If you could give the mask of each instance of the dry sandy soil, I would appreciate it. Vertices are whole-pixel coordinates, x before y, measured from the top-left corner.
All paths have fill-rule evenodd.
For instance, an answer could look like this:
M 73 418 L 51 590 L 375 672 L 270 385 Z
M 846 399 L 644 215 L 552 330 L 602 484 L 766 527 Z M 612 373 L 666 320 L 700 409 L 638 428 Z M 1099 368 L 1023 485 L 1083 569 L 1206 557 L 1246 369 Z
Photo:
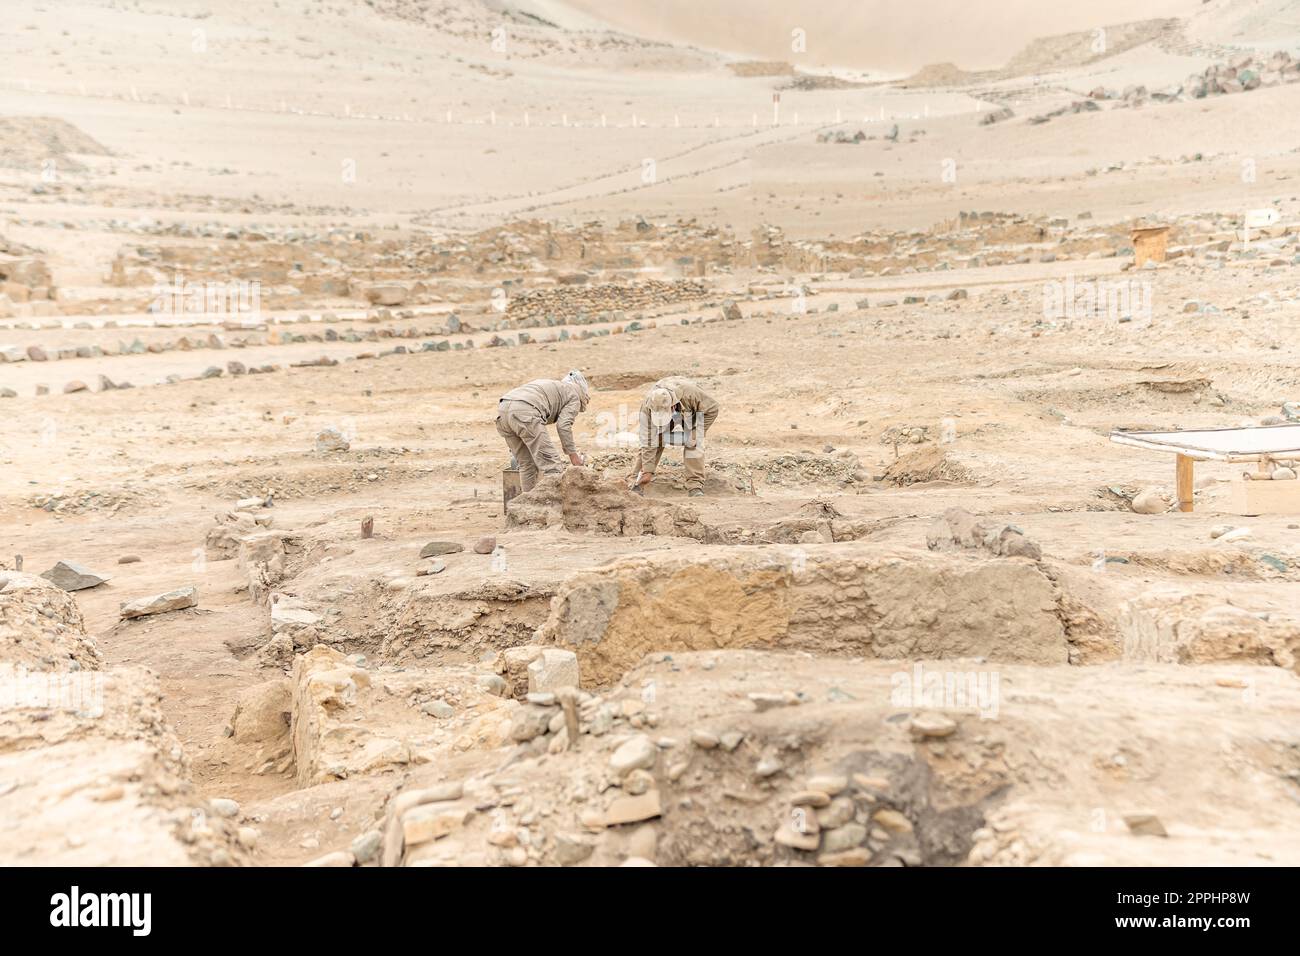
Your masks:
M 825 11 L 746 3 L 743 30 L 674 4 L 374 0 L 251 5 L 230 0 L 8 2 L 0 54 L 0 664 L 10 685 L 42 692 L 0 701 L 0 862 L 233 865 L 1300 864 L 1300 513 L 1241 517 L 1228 508 L 1243 465 L 1198 464 L 1194 512 L 1172 511 L 1173 459 L 1110 442 L 1112 429 L 1253 426 L 1300 416 L 1299 81 L 1269 58 L 1295 47 L 1296 3 L 1164 3 L 1165 25 L 1127 30 L 1121 5 L 1056 23 L 1040 4 L 988 53 L 950 4 L 929 3 L 933 37 L 914 24 L 798 57 L 764 37 L 832 25 Z M 503 509 L 495 401 L 516 383 L 582 368 L 595 390 L 576 432 L 589 461 Z M 673 455 L 642 500 L 622 489 L 632 456 L 620 442 L 647 386 L 666 374 L 694 377 L 723 407 L 708 443 L 708 495 L 688 500 Z M 159 315 L 155 283 L 260 281 L 262 309 Z M 1258 88 L 1194 97 L 1188 77 L 1250 54 L 1267 78 Z M 1129 228 L 1140 222 L 1172 225 L 1169 260 L 1136 269 Z M 1100 313 L 1044 307 L 1066 285 L 1138 297 Z M 67 593 L 34 575 L 72 561 L 108 580 Z M 126 620 L 122 604 L 188 587 L 191 605 Z M 1243 242 L 1244 212 L 1264 207 L 1278 219 Z M 902 78 L 945 59 L 944 86 Z M 1137 45 L 1093 51 L 1095 26 Z M 49 675 L 94 695 L 68 705 Z

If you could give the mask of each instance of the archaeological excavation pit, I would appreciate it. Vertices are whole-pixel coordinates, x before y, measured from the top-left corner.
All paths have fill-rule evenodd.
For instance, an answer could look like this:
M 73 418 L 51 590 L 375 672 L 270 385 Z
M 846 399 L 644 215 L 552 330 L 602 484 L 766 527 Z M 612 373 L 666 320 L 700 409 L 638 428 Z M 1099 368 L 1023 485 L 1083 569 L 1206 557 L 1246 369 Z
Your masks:
M 833 548 L 819 545 L 700 549 L 689 557 L 655 555 L 628 559 L 569 578 L 558 590 L 549 617 L 538 633 L 539 642 L 573 649 L 582 661 L 584 675 L 598 686 L 611 682 L 649 653 L 754 648 L 854 657 L 907 658 L 978 657 L 996 661 L 1060 664 L 1068 660 L 1069 640 L 1060 612 L 1058 587 L 1033 561 L 1000 560 L 917 551 L 891 551 L 868 545 L 850 544 Z
M 928 931 L 1070 939 L 1127 917 L 1200 918 L 1213 909 L 1123 902 L 1129 883 L 1252 892 L 1254 873 L 1300 863 L 1300 222 L 1300 0 L 1161 0 L 1159 17 L 1113 0 L 1083 5 L 687 0 L 6 1 L 0 112 L 0 865 L 34 904 L 0 892 L 12 928 L 59 923 L 54 895 L 121 884 L 115 866 L 153 894 L 154 937 L 187 946 L 196 898 L 246 938 L 292 943 L 302 924 L 272 904 L 281 867 L 357 869 L 328 878 L 353 919 L 332 921 L 330 942 L 373 942 L 375 914 L 450 910 L 463 926 L 497 926 L 505 895 L 456 879 L 360 873 L 373 868 L 566 868 L 578 884 L 599 868 L 688 867 L 728 888 L 724 867 L 780 868 L 748 886 L 748 900 L 860 911 L 861 890 L 807 868 L 951 868 L 939 893 L 906 875 L 873 874 L 867 910 Z M 1286 927 L 1285 883 L 1210 914 Z M 181 870 L 239 868 L 219 901 Z M 596 908 L 626 937 L 630 896 Z M 1137 868 L 1224 867 L 1146 879 Z

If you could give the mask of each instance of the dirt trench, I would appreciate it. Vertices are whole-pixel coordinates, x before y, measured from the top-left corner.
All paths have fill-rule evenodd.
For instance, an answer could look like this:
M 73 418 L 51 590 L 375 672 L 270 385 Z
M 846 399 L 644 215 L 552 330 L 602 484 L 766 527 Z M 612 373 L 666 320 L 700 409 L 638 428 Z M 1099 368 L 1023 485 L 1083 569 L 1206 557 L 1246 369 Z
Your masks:
M 559 588 L 549 617 L 538 633 L 539 642 L 573 648 L 581 661 L 584 684 L 609 685 L 651 652 L 754 648 L 804 651 L 820 655 L 898 658 L 982 657 L 990 660 L 1059 665 L 1069 660 L 1069 639 L 1060 609 L 1058 588 L 1037 563 L 1026 559 L 997 559 L 896 549 L 851 543 L 835 546 L 728 548 L 702 549 L 692 556 L 652 555 L 633 557 L 572 577 Z

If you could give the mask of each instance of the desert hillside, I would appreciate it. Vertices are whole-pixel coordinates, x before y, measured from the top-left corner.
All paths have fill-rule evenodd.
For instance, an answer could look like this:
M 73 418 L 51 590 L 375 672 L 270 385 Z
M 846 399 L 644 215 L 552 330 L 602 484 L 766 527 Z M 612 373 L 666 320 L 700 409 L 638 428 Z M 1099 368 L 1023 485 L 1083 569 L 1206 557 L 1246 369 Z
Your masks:
M 1025 0 L 1000 0 L 996 3 L 970 3 L 959 0 L 937 0 L 901 5 L 883 0 L 836 0 L 816 2 L 726 0 L 705 4 L 679 0 L 649 3 L 610 3 L 599 0 L 571 0 L 567 5 L 603 19 L 612 26 L 646 37 L 764 59 L 794 59 L 802 65 L 895 73 L 909 72 L 927 63 L 952 60 L 971 70 L 999 67 L 1026 45 L 1043 36 L 1094 29 L 1135 18 L 1185 17 L 1198 11 L 1203 0 L 1149 0 L 1139 6 L 1114 0 L 1080 4 L 1051 5 Z M 804 50 L 796 54 L 791 47 L 796 29 L 803 32 Z

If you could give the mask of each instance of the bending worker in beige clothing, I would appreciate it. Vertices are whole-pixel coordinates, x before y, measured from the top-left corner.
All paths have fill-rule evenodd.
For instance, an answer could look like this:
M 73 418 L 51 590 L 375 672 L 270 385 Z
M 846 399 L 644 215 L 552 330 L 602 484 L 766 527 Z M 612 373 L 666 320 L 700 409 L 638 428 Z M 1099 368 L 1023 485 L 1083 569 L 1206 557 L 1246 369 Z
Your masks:
M 689 379 L 670 377 L 656 382 L 647 393 L 641 405 L 638 429 L 640 451 L 633 468 L 632 489 L 638 491 L 652 480 L 665 446 L 683 446 L 686 477 L 685 483 L 690 497 L 702 497 L 705 477 L 704 450 L 705 435 L 718 416 L 720 404 Z
M 589 385 L 579 370 L 572 370 L 561 380 L 540 379 L 529 382 L 512 390 L 499 400 L 496 426 L 518 464 L 522 489 L 528 492 L 536 483 L 540 475 L 560 474 L 565 466 L 548 433 L 546 425 L 555 424 L 563 452 L 574 466 L 584 465 L 584 458 L 577 451 L 572 432 L 572 427 L 577 415 L 586 409 L 589 399 Z

